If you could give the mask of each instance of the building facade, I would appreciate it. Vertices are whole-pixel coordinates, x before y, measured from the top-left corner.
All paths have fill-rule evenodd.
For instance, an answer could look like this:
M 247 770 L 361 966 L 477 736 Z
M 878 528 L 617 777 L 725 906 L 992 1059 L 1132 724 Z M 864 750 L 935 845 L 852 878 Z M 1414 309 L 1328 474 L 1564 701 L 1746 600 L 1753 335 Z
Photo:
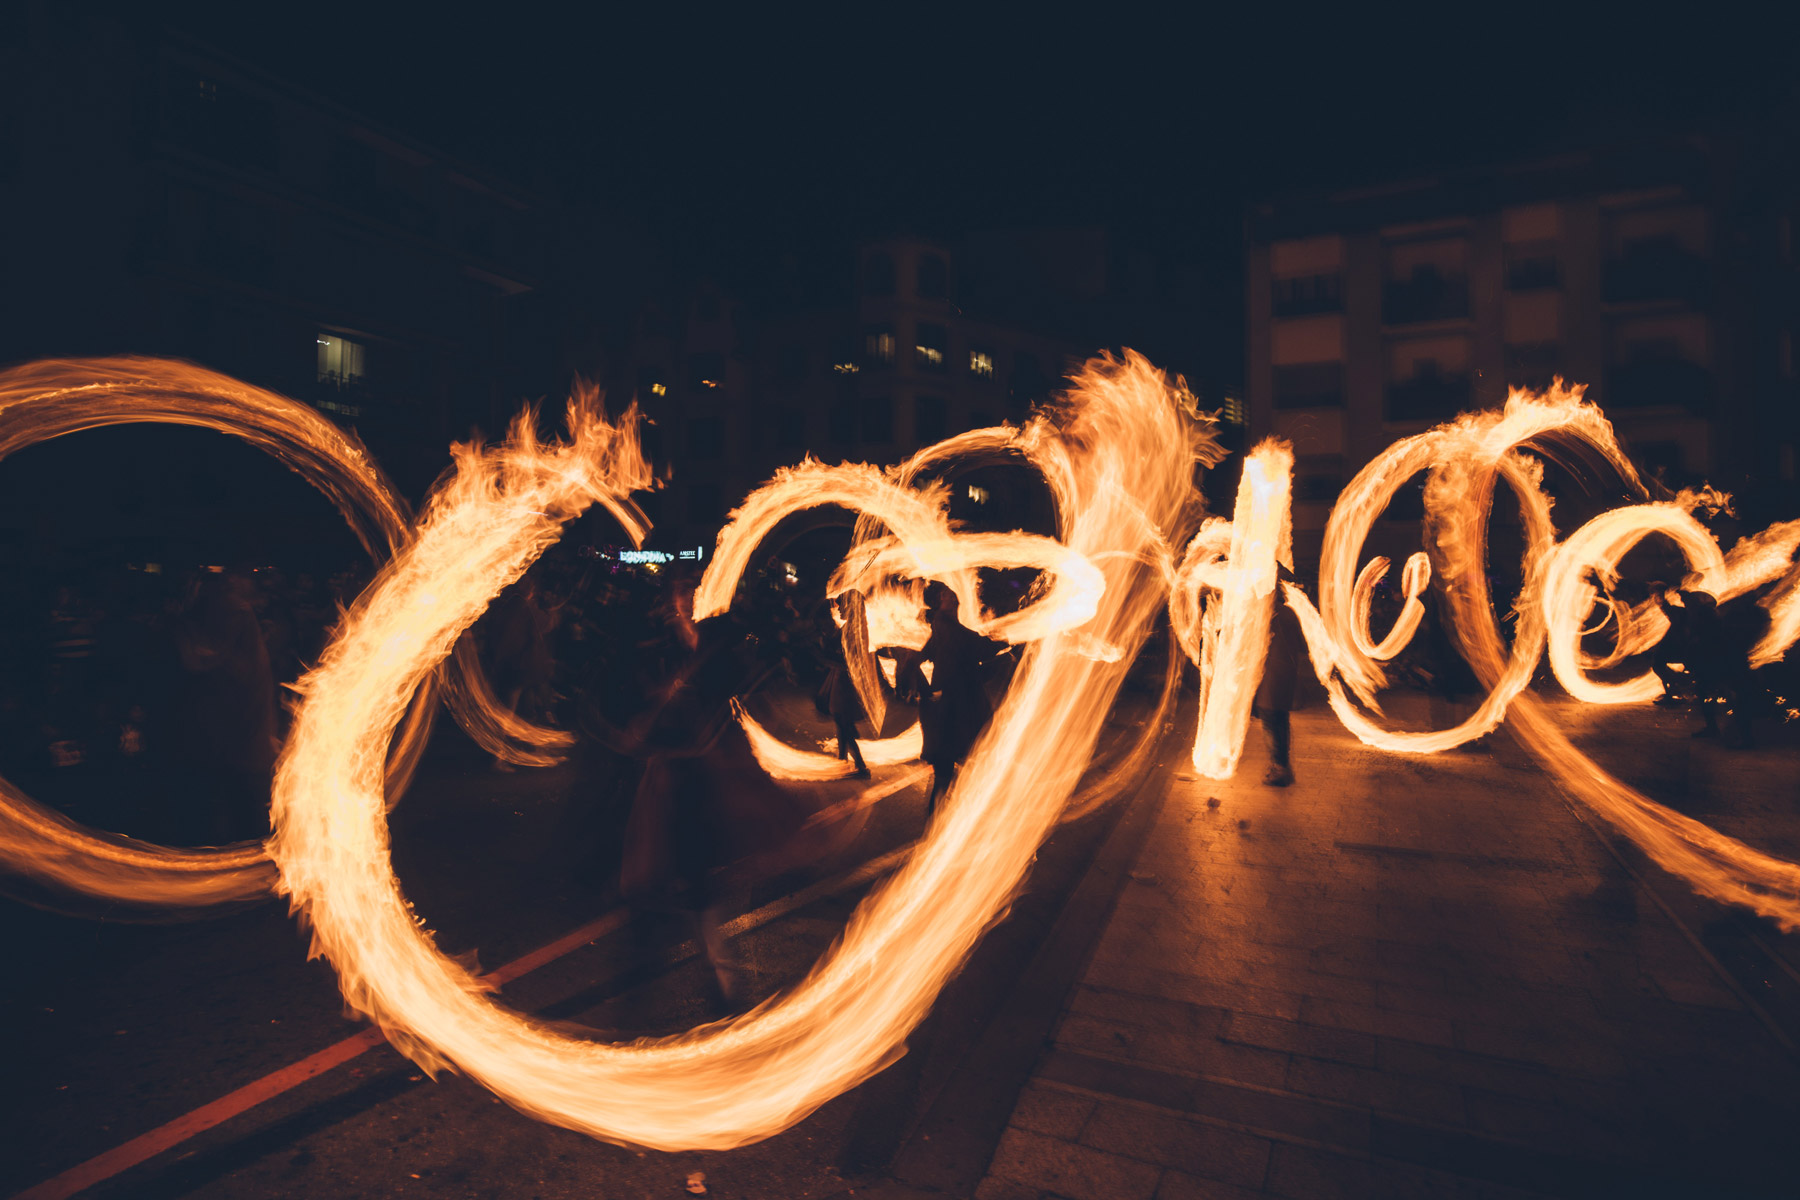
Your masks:
M 1791 229 L 1796 210 L 1790 157 L 1756 138 L 1674 137 L 1372 188 L 1283 197 L 1254 207 L 1247 224 L 1247 399 L 1251 438 L 1279 434 L 1295 444 L 1296 552 L 1315 559 L 1330 505 L 1353 474 L 1391 442 L 1467 411 L 1502 405 L 1510 386 L 1544 387 L 1555 375 L 1588 386 L 1588 396 L 1603 407 L 1641 471 L 1673 485 L 1704 479 L 1764 493 L 1790 491 L 1795 478 L 1796 390 L 1792 353 L 1796 291 Z
M 0 361 L 57 355 L 141 353 L 187 358 L 305 400 L 360 432 L 403 485 L 416 492 L 443 464 L 445 446 L 477 424 L 493 429 L 541 377 L 516 378 L 518 310 L 546 279 L 551 215 L 543 202 L 395 131 L 177 34 L 33 4 L 0 35 L 0 75 L 12 118 L 0 141 L 0 185 L 10 217 L 3 233 L 9 316 L 0 329 Z M 544 362 L 543 380 L 560 364 Z
M 1021 419 L 1097 348 L 1064 333 L 1035 330 L 979 315 L 959 287 L 957 253 L 947 245 L 920 238 L 890 238 L 862 245 L 827 299 L 756 306 L 740 300 L 706 282 L 676 304 L 648 307 L 639 319 L 627 375 L 613 384 L 612 394 L 633 394 L 651 420 L 649 452 L 668 472 L 667 485 L 648 501 L 661 544 L 710 546 L 730 507 L 777 469 L 811 455 L 831 461 L 893 463 L 934 442 L 965 430 Z

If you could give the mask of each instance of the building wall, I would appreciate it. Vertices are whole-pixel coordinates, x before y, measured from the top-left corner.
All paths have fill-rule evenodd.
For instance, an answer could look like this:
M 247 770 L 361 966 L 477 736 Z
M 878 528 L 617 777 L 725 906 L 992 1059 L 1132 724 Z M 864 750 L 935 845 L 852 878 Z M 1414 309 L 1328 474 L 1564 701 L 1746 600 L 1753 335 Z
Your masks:
M 667 484 L 648 504 L 660 545 L 711 545 L 730 507 L 779 468 L 810 455 L 830 461 L 896 463 L 922 446 L 970 428 L 1018 420 L 1091 352 L 1066 339 L 970 315 L 958 306 L 955 254 L 945 247 L 921 239 L 895 238 L 859 247 L 841 303 L 759 313 L 707 282 L 670 313 L 648 313 L 640 320 L 625 376 L 615 388 L 633 395 L 656 424 L 651 454 L 668 469 Z M 719 378 L 707 387 L 701 361 L 716 365 Z
M 28 6 L 0 46 L 0 73 L 15 104 L 0 192 L 12 217 L 0 231 L 10 313 L 0 332 L 0 362 L 56 355 L 142 353 L 188 358 L 308 401 L 361 432 L 396 476 L 416 490 L 441 469 L 446 445 L 479 423 L 492 433 L 533 382 L 509 375 L 507 309 L 540 286 L 547 273 L 545 205 L 376 123 L 182 37 L 44 6 Z M 349 359 L 333 350 L 334 371 L 325 372 L 320 348 L 335 338 L 358 347 Z
M 1247 249 L 1247 387 L 1251 436 L 1282 435 L 1296 446 L 1296 552 L 1315 558 L 1332 499 L 1355 472 L 1394 441 L 1470 409 L 1499 407 L 1513 385 L 1544 387 L 1555 374 L 1588 386 L 1646 475 L 1661 474 L 1672 484 L 1727 477 L 1752 465 L 1763 476 L 1742 486 L 1793 480 L 1793 418 L 1770 420 L 1768 397 L 1785 395 L 1792 413 L 1792 379 L 1769 371 L 1793 314 L 1794 273 L 1742 248 L 1752 236 L 1771 241 L 1794 204 L 1791 173 L 1750 186 L 1720 146 L 1691 140 L 1610 157 L 1602 152 L 1471 175 L 1266 203 L 1253 212 Z

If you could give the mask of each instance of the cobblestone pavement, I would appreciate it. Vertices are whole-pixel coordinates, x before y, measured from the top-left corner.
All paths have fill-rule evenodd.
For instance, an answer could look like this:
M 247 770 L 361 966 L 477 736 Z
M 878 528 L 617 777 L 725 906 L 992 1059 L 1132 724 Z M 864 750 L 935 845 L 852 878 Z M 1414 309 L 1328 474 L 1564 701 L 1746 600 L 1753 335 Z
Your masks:
M 994 1154 L 978 1200 L 1372 1196 L 1794 1195 L 1800 1093 L 1800 939 L 1700 900 L 1568 803 L 1502 731 L 1476 747 L 1424 759 L 1374 752 L 1355 742 L 1322 707 L 1295 714 L 1297 786 L 1267 790 L 1257 748 L 1231 783 L 1170 777 L 1168 798 Z M 1800 853 L 1800 751 L 1788 741 L 1741 753 L 1688 738 L 1688 718 L 1648 708 L 1600 710 L 1567 704 L 1560 710 L 1602 764 L 1682 810 L 1788 858 Z

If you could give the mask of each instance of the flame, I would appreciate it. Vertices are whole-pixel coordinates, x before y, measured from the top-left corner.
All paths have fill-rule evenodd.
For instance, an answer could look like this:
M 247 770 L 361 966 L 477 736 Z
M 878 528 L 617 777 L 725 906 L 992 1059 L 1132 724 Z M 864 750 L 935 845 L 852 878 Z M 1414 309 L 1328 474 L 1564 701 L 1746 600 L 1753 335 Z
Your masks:
M 602 1138 L 660 1148 L 724 1148 L 773 1134 L 888 1063 L 987 927 L 1004 910 L 1083 772 L 1110 703 L 1159 606 L 1158 541 L 1188 520 L 1195 444 L 1162 376 L 1136 355 L 1090 364 L 1039 436 L 1062 439 L 1071 465 L 1065 544 L 1097 566 L 1103 589 L 1083 632 L 1126 651 L 1109 663 L 1072 651 L 1075 630 L 1051 632 L 1028 646 L 1007 697 L 910 862 L 860 907 L 839 944 L 796 989 L 745 1018 L 671 1039 L 616 1047 L 584 1040 L 507 1012 L 484 995 L 479 981 L 437 949 L 415 920 L 391 872 L 379 771 L 380 751 L 408 696 L 497 591 L 519 575 L 583 502 L 637 485 L 634 472 L 605 469 L 610 456 L 639 463 L 627 432 L 583 425 L 570 446 L 515 445 L 496 453 L 459 450 L 457 474 L 434 499 L 413 541 L 358 601 L 318 669 L 303 682 L 305 698 L 277 774 L 272 850 L 296 909 L 312 923 L 316 948 L 337 966 L 348 1003 L 378 1021 L 402 1049 L 430 1068 L 455 1065 L 528 1113 Z M 784 478 L 812 476 L 823 493 L 875 508 L 895 535 L 935 531 L 934 504 L 857 468 L 824 471 L 804 465 Z M 737 558 L 701 585 L 697 613 L 719 612 L 747 558 Z M 753 497 L 746 509 L 773 511 Z
M 192 364 L 162 359 L 124 358 L 39 361 L 0 373 L 0 458 L 37 443 L 82 430 L 124 424 L 171 424 L 207 429 L 245 440 L 297 473 L 332 502 L 370 556 L 381 559 L 405 547 L 411 536 L 411 514 L 361 442 L 302 403 Z M 189 916 L 269 896 L 275 876 L 260 845 L 249 843 L 215 849 L 181 850 L 87 829 L 49 810 L 0 780 L 0 864 L 8 873 L 60 893 Z M 448 701 L 456 718 L 484 748 L 518 763 L 555 762 L 542 749 L 570 744 L 569 734 L 522 721 L 494 699 L 470 647 L 462 647 L 450 676 Z M 423 682 L 388 759 L 386 786 L 391 804 L 403 794 L 429 738 L 439 682 L 435 676 Z
M 1789 929 L 1800 928 L 1800 867 L 1764 853 L 1665 807 L 1610 775 L 1572 745 L 1524 684 L 1547 639 L 1577 688 L 1598 688 L 1577 671 L 1573 647 L 1595 598 L 1584 577 L 1590 565 L 1608 570 L 1634 541 L 1653 532 L 1675 537 L 1703 582 L 1730 595 L 1781 575 L 1786 561 L 1779 549 L 1791 532 L 1785 525 L 1734 550 L 1736 565 L 1691 518 L 1689 496 L 1668 504 L 1641 505 L 1601 515 L 1558 548 L 1538 465 L 1516 453 L 1523 445 L 1584 455 L 1612 469 L 1632 488 L 1642 487 L 1601 412 L 1560 382 L 1546 395 L 1514 390 L 1501 413 L 1477 413 L 1398 445 L 1359 475 L 1354 525 L 1328 525 L 1322 580 L 1341 582 L 1353 577 L 1355 553 L 1385 498 L 1421 466 L 1430 467 L 1426 490 L 1427 540 L 1444 589 L 1451 633 L 1490 693 L 1478 714 L 1484 726 L 1506 713 L 1515 733 L 1567 790 L 1640 846 L 1654 861 L 1704 895 L 1750 908 Z M 1315 663 L 1339 715 L 1364 741 L 1403 750 L 1439 749 L 1476 721 L 1443 734 L 1395 734 L 1374 726 L 1350 705 L 1332 672 L 1360 666 L 1354 638 L 1338 636 L 1348 622 L 1314 610 L 1291 584 L 1285 594 L 1300 616 Z M 1488 518 L 1496 479 L 1505 478 L 1520 500 L 1526 538 L 1524 583 L 1515 607 L 1519 618 L 1509 653 L 1493 616 L 1486 575 Z M 1322 581 L 1322 605 L 1333 596 Z M 1709 492 L 1699 502 L 1722 500 Z
M 1291 498 L 1292 450 L 1286 443 L 1270 439 L 1256 447 L 1245 461 L 1230 528 L 1230 548 L 1217 585 L 1218 635 L 1209 668 L 1210 686 L 1203 698 L 1192 758 L 1195 768 L 1210 778 L 1227 779 L 1235 772 L 1248 728 L 1251 707 L 1267 651 L 1278 561 L 1291 569 Z
M 1431 575 L 1429 557 L 1421 551 L 1410 555 L 1402 570 L 1402 586 L 1405 596 L 1402 609 L 1389 632 L 1380 642 L 1374 642 L 1371 631 L 1370 614 L 1374 589 L 1386 575 L 1391 564 L 1387 558 L 1378 556 L 1370 561 L 1358 576 L 1352 597 L 1353 616 L 1351 630 L 1357 649 L 1367 658 L 1380 661 L 1390 661 L 1409 644 L 1423 618 L 1424 607 L 1420 597 L 1429 584 Z
M 845 649 L 878 689 L 872 650 L 923 640 L 917 618 L 919 580 L 939 578 L 963 597 L 966 618 L 1025 646 L 1012 686 L 909 862 L 860 906 L 839 943 L 798 987 L 745 1017 L 672 1038 L 607 1046 L 519 1016 L 494 1003 L 481 979 L 439 951 L 413 914 L 391 870 L 385 808 L 396 726 L 485 606 L 558 537 L 563 523 L 598 502 L 640 540 L 646 527 L 628 495 L 652 480 L 637 443 L 635 413 L 611 425 L 586 400 L 570 404 L 568 442 L 539 443 L 527 412 L 499 448 L 455 447 L 455 468 L 414 530 L 397 519 L 393 558 L 346 616 L 319 666 L 302 681 L 294 728 L 277 768 L 270 849 L 284 891 L 339 974 L 345 999 L 426 1069 L 459 1068 L 526 1113 L 609 1140 L 661 1148 L 727 1148 L 776 1133 L 886 1065 L 1020 885 L 1039 844 L 1057 822 L 1098 802 L 1145 764 L 1178 691 L 1182 653 L 1201 665 L 1201 711 L 1193 759 L 1208 774 L 1229 775 L 1240 755 L 1282 564 L 1290 566 L 1290 449 L 1267 441 L 1248 457 L 1231 519 L 1200 523 L 1192 471 L 1219 458 L 1208 426 L 1182 418 L 1180 391 L 1136 354 L 1090 362 L 1060 406 L 1027 423 L 954 438 L 894 471 L 806 462 L 778 473 L 734 514 L 695 596 L 697 618 L 725 611 L 758 544 L 792 512 L 829 503 L 862 513 L 854 545 L 829 586 L 852 598 L 844 624 Z M 1605 513 L 1558 545 L 1537 453 L 1575 456 L 1643 489 L 1602 414 L 1562 381 L 1544 395 L 1514 391 L 1502 412 L 1481 412 L 1396 444 L 1353 479 L 1327 523 L 1317 609 L 1294 583 L 1283 584 L 1334 710 L 1364 742 L 1414 754 L 1446 749 L 1512 719 L 1511 729 L 1566 789 L 1697 891 L 1800 929 L 1800 869 L 1666 808 L 1612 777 L 1570 743 L 1526 686 L 1547 645 L 1557 674 L 1605 703 L 1622 694 L 1590 680 L 1579 643 L 1597 597 L 1589 576 L 1610 577 L 1628 547 L 1653 533 L 1676 539 L 1701 585 L 1724 598 L 1770 583 L 1771 632 L 1753 653 L 1781 655 L 1800 628 L 1800 521 L 1774 527 L 1723 554 L 1691 512 L 1726 502 L 1712 491 Z M 1447 629 L 1489 692 L 1474 716 L 1452 730 L 1402 733 L 1376 723 L 1382 666 L 1414 634 L 1426 585 L 1440 587 Z M 948 521 L 943 485 L 912 486 L 925 468 L 962 453 L 1017 453 L 1044 472 L 1057 503 L 1059 538 L 956 533 Z M 1379 643 L 1369 630 L 1369 596 L 1387 563 L 1356 564 L 1373 523 L 1402 484 L 1426 471 L 1426 559 L 1408 559 L 1402 617 Z M 1156 715 L 1087 789 L 1077 792 L 1123 678 L 1167 602 L 1170 648 Z M 1510 647 L 1496 620 L 1487 580 L 1487 530 L 1497 483 L 1516 493 L 1524 531 L 1523 583 Z M 974 569 L 989 562 L 1038 566 L 1051 581 L 1023 611 L 998 619 L 980 609 Z M 281 411 L 243 417 L 244 399 L 220 400 L 211 378 L 170 405 L 168 419 L 270 436 Z M 10 843 L 51 859 L 90 856 L 117 875 L 111 843 L 90 849 L 29 807 Z M 820 779 L 820 755 L 786 746 L 742 716 L 766 770 Z M 232 872 L 259 869 L 254 849 L 230 848 L 186 871 L 188 889 L 239 887 Z M 1658 635 L 1651 611 L 1618 605 L 1614 658 Z M 0 455 L 16 425 L 0 385 Z M 144 858 L 163 881 L 181 874 L 159 851 Z M 881 753 L 909 754 L 916 726 Z M 1193 531 L 1178 567 L 1170 548 Z

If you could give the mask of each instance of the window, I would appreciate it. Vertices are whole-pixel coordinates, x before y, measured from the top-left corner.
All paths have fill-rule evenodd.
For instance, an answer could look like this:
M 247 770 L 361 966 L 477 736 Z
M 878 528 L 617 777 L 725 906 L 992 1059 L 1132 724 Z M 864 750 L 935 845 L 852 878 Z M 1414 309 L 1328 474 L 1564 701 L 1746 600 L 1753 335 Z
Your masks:
M 865 330 L 864 343 L 865 356 L 870 365 L 883 366 L 892 365 L 895 357 L 895 339 L 892 324 L 869 325 Z
M 916 364 L 920 370 L 941 372 L 945 369 L 947 346 L 947 329 L 940 324 L 922 322 L 917 325 L 915 353 Z
M 1466 272 L 1466 240 L 1456 237 L 1390 244 L 1385 250 L 1383 301 L 1383 322 L 1393 325 L 1468 318 L 1469 296 Z
M 863 441 L 875 443 L 889 443 L 893 441 L 893 426 L 894 404 L 890 397 L 881 397 L 867 402 L 861 414 L 861 432 Z
M 1342 289 L 1342 273 L 1336 271 L 1296 277 L 1274 279 L 1272 286 L 1272 316 L 1287 317 L 1337 312 L 1343 310 Z
M 1319 456 L 1300 459 L 1295 466 L 1296 475 L 1293 492 L 1295 501 L 1305 503 L 1332 503 L 1337 499 L 1343 483 L 1343 461 L 1341 456 Z
M 1452 418 L 1469 407 L 1471 395 L 1471 381 L 1466 366 L 1466 354 L 1454 354 L 1442 359 L 1428 351 L 1412 355 L 1402 366 L 1409 373 L 1393 375 L 1387 389 L 1387 419 L 1395 421 L 1438 421 Z
M 948 423 L 947 404 L 942 396 L 920 395 L 915 398 L 915 419 L 914 440 L 922 445 L 942 441 L 948 434 Z
M 1505 246 L 1506 286 L 1509 290 L 1519 291 L 1558 287 L 1560 283 L 1560 274 L 1556 243 L 1553 239 Z
M 869 295 L 890 296 L 895 293 L 895 269 L 892 257 L 884 252 L 876 252 L 869 255 L 865 262 L 865 273 L 864 292 Z
M 317 381 L 339 387 L 345 387 L 362 382 L 365 369 L 364 348 L 362 344 L 340 336 L 320 333 L 317 337 Z
M 723 429 L 721 420 L 715 416 L 691 419 L 688 424 L 688 449 L 691 456 L 702 461 L 718 461 L 723 455 Z
M 1343 368 L 1341 363 L 1331 362 L 1274 367 L 1273 405 L 1279 409 L 1291 409 L 1341 406 L 1343 402 Z
M 991 379 L 994 374 L 994 361 L 992 352 L 984 349 L 970 349 L 968 368 L 971 374 L 983 378 Z
M 916 292 L 919 297 L 935 299 L 947 297 L 948 287 L 948 268 L 945 259 L 936 254 L 922 254 L 917 262 Z
M 724 354 L 715 351 L 690 354 L 687 358 L 688 386 L 693 389 L 708 388 L 717 388 L 724 380 L 725 369 Z
M 1240 427 L 1245 424 L 1245 413 L 1243 399 L 1236 391 L 1228 391 L 1223 395 L 1220 413 L 1221 420 L 1228 424 Z

